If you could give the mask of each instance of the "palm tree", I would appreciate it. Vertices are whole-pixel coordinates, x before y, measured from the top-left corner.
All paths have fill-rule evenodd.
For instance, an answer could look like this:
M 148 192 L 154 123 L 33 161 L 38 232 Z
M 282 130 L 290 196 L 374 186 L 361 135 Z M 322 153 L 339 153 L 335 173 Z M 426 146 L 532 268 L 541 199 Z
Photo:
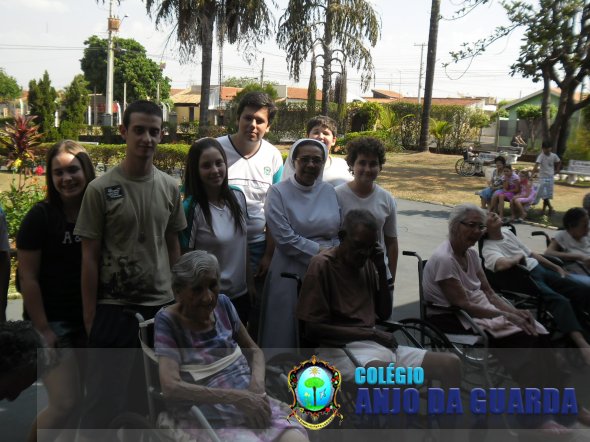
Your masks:
M 313 58 L 323 58 L 322 69 L 322 113 L 327 114 L 332 72 L 332 63 L 336 62 L 342 64 L 348 61 L 354 67 L 362 72 L 362 88 L 368 87 L 374 70 L 371 54 L 366 43 L 374 47 L 380 36 L 380 21 L 377 14 L 368 0 L 289 0 L 286 10 L 279 22 L 277 37 L 277 43 L 287 54 L 288 70 L 295 81 L 299 81 L 302 65 L 313 51 L 317 51 Z
M 170 22 L 175 25 L 176 37 L 179 44 L 182 59 L 187 61 L 193 58 L 200 50 L 202 71 L 201 80 L 201 96 L 199 126 L 202 134 L 208 123 L 208 116 L 214 33 L 221 40 L 226 39 L 231 44 L 237 43 L 243 47 L 242 53 L 248 58 L 252 57 L 252 49 L 269 37 L 274 26 L 274 18 L 264 0 L 145 0 L 147 12 L 155 17 L 156 28 L 161 22 Z M 220 47 L 224 41 L 219 41 Z

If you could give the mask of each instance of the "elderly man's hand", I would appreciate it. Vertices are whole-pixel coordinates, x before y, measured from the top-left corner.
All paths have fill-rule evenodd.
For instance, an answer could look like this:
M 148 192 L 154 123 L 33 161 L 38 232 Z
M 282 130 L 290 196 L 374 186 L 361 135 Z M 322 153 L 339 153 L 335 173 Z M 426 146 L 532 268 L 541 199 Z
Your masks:
M 378 270 L 383 268 L 384 270 L 385 266 L 385 254 L 383 249 L 380 244 L 376 242 L 373 247 L 373 250 L 370 256 L 370 258 Z
M 271 409 L 266 393 L 254 393 L 248 390 L 240 390 L 240 397 L 236 400 L 234 404 L 244 415 L 247 427 L 254 429 L 264 429 L 270 427 Z

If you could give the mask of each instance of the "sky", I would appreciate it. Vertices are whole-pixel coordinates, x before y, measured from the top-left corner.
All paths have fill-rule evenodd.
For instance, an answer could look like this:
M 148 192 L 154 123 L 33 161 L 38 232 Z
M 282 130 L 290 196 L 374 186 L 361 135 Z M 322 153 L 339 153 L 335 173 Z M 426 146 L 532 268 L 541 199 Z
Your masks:
M 92 35 L 107 37 L 108 1 L 80 0 L 0 0 L 0 66 L 26 90 L 31 79 L 40 79 L 46 69 L 54 86 L 59 89 L 68 85 L 76 74 L 81 73 L 80 64 L 85 40 Z M 511 65 L 518 55 L 522 34 L 517 32 L 490 47 L 486 53 L 469 63 L 452 64 L 446 70 L 441 64 L 450 61 L 449 51 L 458 50 L 462 42 L 472 42 L 489 34 L 496 26 L 509 23 L 498 0 L 492 0 L 489 5 L 480 6 L 469 15 L 459 20 L 448 20 L 459 6 L 462 0 L 442 0 L 436 65 L 433 97 L 489 96 L 501 99 L 516 99 L 541 89 L 541 84 L 509 74 Z M 371 0 L 380 17 L 382 26 L 380 42 L 371 50 L 375 67 L 375 78 L 366 92 L 360 89 L 360 73 L 349 67 L 349 100 L 355 96 L 371 96 L 370 88 L 387 89 L 414 97 L 418 94 L 421 51 L 421 44 L 427 44 L 431 0 Z M 181 63 L 175 38 L 170 39 L 171 25 L 163 25 L 157 31 L 141 0 L 122 0 L 113 13 L 123 19 L 118 35 L 123 38 L 133 38 L 146 47 L 148 56 L 157 62 L 167 63 L 163 74 L 172 79 L 172 88 L 184 88 L 200 83 L 201 67 L 199 62 Z M 255 57 L 250 63 L 243 59 L 236 47 L 226 45 L 223 52 L 223 77 L 236 76 L 259 77 L 264 63 L 264 79 L 297 86 L 289 77 L 284 54 L 272 38 L 256 49 Z M 212 84 L 218 83 L 218 53 L 215 47 L 212 74 Z M 309 63 L 304 64 L 299 86 L 306 87 L 309 79 Z M 278 0 L 278 7 L 274 12 L 277 22 L 287 4 L 287 0 Z M 426 46 L 424 46 L 423 70 L 426 64 Z M 321 78 L 318 71 L 317 81 L 321 86 Z

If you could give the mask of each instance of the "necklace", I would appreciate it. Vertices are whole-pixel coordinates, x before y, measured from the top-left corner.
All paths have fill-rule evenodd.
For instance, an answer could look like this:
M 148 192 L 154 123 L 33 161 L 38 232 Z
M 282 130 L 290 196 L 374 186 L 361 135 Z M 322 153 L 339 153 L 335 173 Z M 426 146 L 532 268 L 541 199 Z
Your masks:
M 148 209 L 146 218 L 144 217 L 143 208 L 142 206 L 142 211 L 140 219 L 139 218 L 138 223 L 140 230 L 138 237 L 138 242 L 143 243 L 147 240 L 147 236 L 145 233 L 145 222 L 150 219 L 151 211 L 153 200 L 155 184 L 155 171 L 152 165 L 152 187 L 150 195 L 150 199 L 147 207 Z

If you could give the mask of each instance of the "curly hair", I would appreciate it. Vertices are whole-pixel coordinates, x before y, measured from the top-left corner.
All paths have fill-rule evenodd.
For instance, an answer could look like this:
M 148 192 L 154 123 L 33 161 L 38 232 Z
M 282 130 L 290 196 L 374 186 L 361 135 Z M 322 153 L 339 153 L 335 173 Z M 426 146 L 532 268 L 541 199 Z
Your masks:
M 346 161 L 351 171 L 357 159 L 360 154 L 367 155 L 375 155 L 378 159 L 379 165 L 381 169 L 385 161 L 385 148 L 382 142 L 376 138 L 372 137 L 360 137 L 350 141 L 346 147 L 347 152 Z

